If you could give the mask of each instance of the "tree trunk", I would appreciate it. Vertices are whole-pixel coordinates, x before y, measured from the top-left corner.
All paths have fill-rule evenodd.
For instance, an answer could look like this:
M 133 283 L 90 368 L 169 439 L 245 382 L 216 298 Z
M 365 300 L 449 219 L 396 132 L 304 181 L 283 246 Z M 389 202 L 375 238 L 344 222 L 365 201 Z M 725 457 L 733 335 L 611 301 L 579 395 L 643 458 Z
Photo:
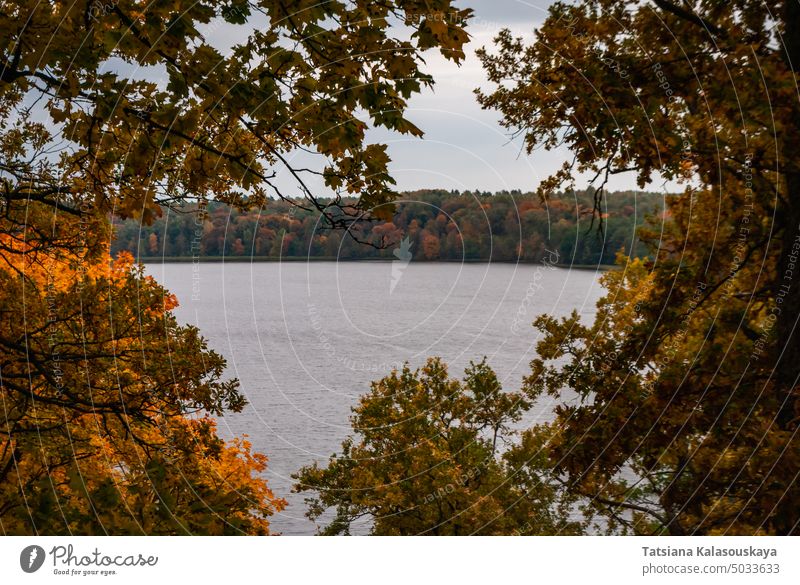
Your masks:
M 781 405 L 778 421 L 783 429 L 796 417 L 797 388 L 800 375 L 800 173 L 795 159 L 800 151 L 800 102 L 796 97 L 792 104 L 792 127 L 784 130 L 782 166 L 784 170 L 786 190 L 786 203 L 778 211 L 781 240 L 781 253 L 775 287 L 775 293 L 780 313 L 777 325 L 776 368 L 775 377 L 779 386 Z M 785 28 L 783 36 L 785 61 L 797 78 L 800 67 L 800 4 L 795 0 L 785 0 L 784 9 Z
M 780 406 L 776 422 L 782 430 L 791 431 L 797 424 L 798 408 L 798 381 L 800 377 L 800 170 L 796 161 L 800 148 L 800 99 L 796 95 L 791 104 L 791 118 L 789 126 L 783 130 L 781 150 L 783 155 L 780 162 L 785 182 L 785 203 L 778 208 L 778 216 L 781 251 L 774 293 L 780 312 L 776 327 L 777 331 L 775 380 L 777 384 Z M 783 492 L 768 519 L 774 532 L 783 535 L 796 534 L 800 523 L 800 511 L 797 506 L 798 498 L 796 481 L 782 486 Z M 797 84 L 800 70 L 800 3 L 796 0 L 784 0 L 784 25 L 783 37 L 785 62 L 794 75 Z M 796 445 L 789 445 L 781 458 L 775 462 L 775 469 L 781 470 L 777 478 L 780 484 L 788 478 L 796 477 L 793 465 L 794 457 L 786 457 L 796 449 Z
M 775 295 L 781 312 L 777 324 L 777 340 L 776 353 L 778 357 L 775 377 L 779 385 L 781 405 L 778 422 L 784 429 L 797 416 L 795 407 L 797 398 L 796 390 L 800 376 L 800 190 L 800 174 L 789 173 L 786 182 L 788 203 L 782 211 L 781 253 L 776 283 Z

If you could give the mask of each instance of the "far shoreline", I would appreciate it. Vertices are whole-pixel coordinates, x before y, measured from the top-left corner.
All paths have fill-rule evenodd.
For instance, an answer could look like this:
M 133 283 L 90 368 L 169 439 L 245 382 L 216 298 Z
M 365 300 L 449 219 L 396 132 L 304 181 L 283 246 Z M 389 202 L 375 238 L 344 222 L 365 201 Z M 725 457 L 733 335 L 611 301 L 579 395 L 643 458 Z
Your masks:
M 248 262 L 253 263 L 272 263 L 289 262 L 293 263 L 340 262 L 367 263 L 390 263 L 396 261 L 388 258 L 361 258 L 311 257 L 283 257 L 261 256 L 215 256 L 181 257 L 162 256 L 160 257 L 144 257 L 136 258 L 137 262 L 142 264 L 173 263 L 223 263 L 227 262 L 236 263 Z M 619 267 L 615 265 L 605 264 L 556 264 L 521 260 L 517 261 L 477 259 L 450 260 L 446 259 L 434 260 L 421 260 L 413 260 L 414 263 L 435 264 L 451 264 L 455 263 L 472 264 L 488 264 L 492 263 L 501 264 L 538 266 L 551 266 L 562 269 L 596 270 L 607 271 Z

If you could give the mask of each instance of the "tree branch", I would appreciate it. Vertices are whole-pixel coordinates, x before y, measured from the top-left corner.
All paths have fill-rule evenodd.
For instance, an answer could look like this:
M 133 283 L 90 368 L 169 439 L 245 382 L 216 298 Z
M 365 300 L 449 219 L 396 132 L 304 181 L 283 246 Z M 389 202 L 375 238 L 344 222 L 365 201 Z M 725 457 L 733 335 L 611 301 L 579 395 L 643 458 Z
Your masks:
M 656 5 L 666 11 L 681 19 L 701 27 L 710 33 L 723 38 L 727 37 L 727 32 L 723 29 L 704 19 L 695 13 L 685 9 L 666 0 L 653 0 Z

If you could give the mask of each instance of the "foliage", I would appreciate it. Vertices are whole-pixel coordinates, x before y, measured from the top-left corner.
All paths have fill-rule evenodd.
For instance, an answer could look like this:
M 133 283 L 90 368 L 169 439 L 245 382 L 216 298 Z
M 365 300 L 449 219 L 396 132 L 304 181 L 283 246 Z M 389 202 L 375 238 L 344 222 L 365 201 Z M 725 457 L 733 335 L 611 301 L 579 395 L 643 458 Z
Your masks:
M 652 252 L 650 262 L 620 257 L 620 269 L 603 277 L 608 290 L 590 327 L 574 316 L 564 320 L 541 316 L 535 325 L 545 333 L 525 388 L 533 397 L 546 393 L 558 399 L 568 387 L 578 392 L 578 403 L 560 402 L 553 425 L 552 461 L 558 474 L 567 474 L 569 492 L 586 497 L 611 520 L 636 532 L 680 534 L 792 534 L 800 527 L 800 461 L 797 441 L 800 347 L 795 329 L 800 309 L 796 268 L 800 219 L 800 180 L 795 155 L 800 121 L 794 65 L 800 61 L 800 9 L 795 1 L 766 4 L 749 0 L 696 2 L 690 10 L 666 0 L 653 3 L 586 0 L 573 4 L 555 3 L 531 46 L 503 31 L 497 38 L 497 52 L 480 54 L 491 80 L 499 85 L 490 92 L 478 92 L 483 106 L 501 111 L 507 126 L 522 131 L 529 148 L 565 143 L 575 156 L 574 166 L 566 166 L 542 187 L 544 192 L 568 180 L 574 170 L 597 171 L 600 188 L 611 173 L 634 172 L 642 186 L 655 174 L 685 183 L 685 192 L 667 201 L 668 223 L 639 233 Z
M 1 164 L 4 197 L 8 203 L 35 200 L 74 214 L 84 204 L 96 210 L 149 220 L 160 213 L 161 206 L 187 197 L 217 199 L 239 206 L 256 204 L 269 195 L 283 196 L 276 180 L 279 172 L 293 179 L 307 206 L 318 208 L 332 225 L 347 225 L 365 209 L 390 202 L 393 197 L 385 144 L 368 144 L 364 134 L 370 125 L 417 136 L 423 133 L 404 116 L 408 99 L 433 82 L 420 68 L 423 50 L 438 49 L 445 58 L 460 62 L 468 35 L 463 28 L 472 11 L 455 9 L 449 0 L 418 0 L 298 2 L 263 0 L 254 3 L 175 0 L 155 3 L 121 0 L 104 3 L 86 0 L 72 3 L 8 1 L 0 12 L 0 36 L 4 40 L 0 60 L 0 102 L 7 133 L 16 122 L 22 130 L 26 156 L 5 156 Z M 359 204 L 342 207 L 336 201 L 320 204 L 306 181 L 315 174 L 336 194 L 360 194 Z M 319 155 L 314 166 L 292 165 L 290 155 L 302 148 Z M 404 38 L 390 35 L 390 25 L 406 22 Z M 229 46 L 220 46 L 220 38 L 236 39 Z M 44 127 L 54 128 L 53 136 L 40 133 Z
M 246 439 L 226 444 L 217 436 L 211 414 L 240 410 L 245 405 L 235 380 L 222 380 L 225 361 L 208 347 L 195 328 L 178 326 L 171 312 L 178 302 L 123 254 L 111 265 L 65 254 L 63 249 L 26 243 L 25 254 L 11 237 L 3 235 L 5 269 L 0 271 L 0 346 L 2 413 L 0 420 L 0 528 L 7 534 L 268 534 L 268 517 L 283 506 L 283 501 L 274 497 L 258 474 L 265 470 L 266 457 L 252 452 Z
M 590 229 L 593 202 L 589 192 L 556 194 L 543 204 L 536 195 L 504 192 L 496 194 L 447 192 L 434 190 L 403 194 L 390 222 L 379 222 L 359 230 L 358 239 L 374 245 L 366 246 L 340 232 L 323 229 L 318 214 L 295 209 L 285 202 L 271 202 L 262 209 L 244 214 L 225 206 L 209 204 L 204 210 L 189 205 L 178 213 L 168 213 L 148 227 L 132 219 L 116 224 L 112 252 L 127 251 L 140 258 L 240 256 L 286 258 L 391 259 L 393 250 L 403 238 L 408 237 L 414 260 L 477 260 L 511 262 L 538 262 L 556 257 L 564 264 L 613 264 L 617 252 L 622 249 L 634 254 L 645 254 L 635 235 L 635 228 L 643 222 L 647 213 L 657 212 L 662 204 L 662 197 L 654 194 L 621 192 L 609 196 L 605 210 L 603 234 Z
M 310 519 L 319 520 L 332 507 L 336 515 L 322 530 L 322 534 L 349 534 L 353 522 L 366 517 L 372 524 L 373 535 L 563 534 L 580 532 L 584 524 L 569 517 L 576 501 L 562 495 L 557 485 L 536 466 L 547 462 L 541 445 L 531 433 L 528 441 L 502 452 L 501 446 L 515 434 L 514 425 L 531 405 L 526 394 L 503 392 L 496 376 L 484 361 L 470 366 L 463 381 L 449 378 L 445 364 L 433 357 L 423 368 L 412 372 L 407 366 L 372 384 L 370 393 L 362 397 L 351 421 L 358 438 L 348 438 L 342 445 L 342 454 L 333 455 L 324 469 L 313 463 L 296 474 L 298 491 L 314 490 L 317 495 L 308 499 Z
M 130 0 L 31 3 L 11 0 L 0 9 L 0 349 L 0 397 L 4 414 L 0 430 L 0 529 L 9 533 L 266 534 L 269 516 L 283 505 L 258 476 L 266 462 L 241 439 L 227 445 L 217 436 L 212 416 L 244 406 L 235 381 L 222 381 L 223 359 L 206 347 L 195 328 L 178 326 L 170 311 L 176 301 L 122 254 L 109 266 L 110 215 L 150 223 L 163 209 L 184 201 L 221 201 L 243 210 L 271 196 L 283 197 L 276 180 L 279 172 L 292 177 L 302 198 L 290 202 L 317 210 L 330 227 L 349 226 L 376 204 L 389 211 L 393 194 L 385 145 L 368 143 L 364 134 L 370 125 L 417 136 L 422 133 L 404 116 L 408 98 L 434 82 L 420 67 L 424 50 L 435 49 L 456 63 L 462 59 L 469 11 L 454 9 L 449 0 L 391 0 L 384 2 L 220 2 L 175 0 L 153 3 Z M 318 176 L 335 198 L 323 204 L 307 185 L 308 176 Z M 317 154 L 316 166 L 294 167 L 290 160 L 299 149 Z M 390 23 L 408 20 L 404 39 L 390 36 Z M 236 39 L 230 46 L 218 47 L 220 38 Z M 360 195 L 342 206 L 342 195 Z
M 623 522 L 639 533 L 662 532 L 673 534 L 786 534 L 796 530 L 799 495 L 795 480 L 800 469 L 799 445 L 792 425 L 779 424 L 784 404 L 764 349 L 774 335 L 775 305 L 752 298 L 759 281 L 775 269 L 777 253 L 766 258 L 753 251 L 753 261 L 737 265 L 734 271 L 710 251 L 709 241 L 714 231 L 695 227 L 714 225 L 713 193 L 701 192 L 689 203 L 681 196 L 669 204 L 675 223 L 668 234 L 659 234 L 661 249 L 653 263 L 620 257 L 621 270 L 608 272 L 603 278 L 608 294 L 599 302 L 597 318 L 591 327 L 581 324 L 576 313 L 562 321 L 543 315 L 535 324 L 544 334 L 525 389 L 533 395 L 547 392 L 557 398 L 566 386 L 579 392 L 581 403 L 558 406 L 551 456 L 557 471 L 569 475 L 571 489 L 592 499 L 597 507 L 618 520 L 625 509 L 635 512 Z M 716 282 L 707 276 L 728 271 L 729 278 Z M 655 246 L 657 233 L 643 234 Z

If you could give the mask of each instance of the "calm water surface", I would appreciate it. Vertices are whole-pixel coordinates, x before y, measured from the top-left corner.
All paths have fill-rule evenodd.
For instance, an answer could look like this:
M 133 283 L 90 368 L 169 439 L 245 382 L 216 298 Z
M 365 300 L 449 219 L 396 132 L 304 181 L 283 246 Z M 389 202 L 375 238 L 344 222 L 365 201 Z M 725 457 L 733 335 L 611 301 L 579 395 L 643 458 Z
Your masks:
M 304 517 L 304 494 L 291 494 L 291 474 L 305 464 L 327 460 L 349 433 L 350 408 L 370 384 L 407 360 L 414 368 L 433 355 L 444 357 L 452 375 L 460 375 L 469 362 L 486 356 L 507 389 L 518 389 L 531 361 L 539 334 L 529 325 L 536 315 L 544 313 L 561 316 L 577 310 L 588 323 L 594 317 L 596 301 L 601 294 L 597 272 L 534 265 L 421 263 L 389 262 L 178 263 L 148 264 L 147 271 L 178 296 L 181 305 L 176 311 L 179 321 L 197 325 L 212 347 L 227 358 L 230 376 L 239 378 L 249 404 L 242 413 L 221 418 L 219 431 L 226 436 L 247 434 L 256 450 L 269 455 L 268 479 L 274 492 L 288 500 L 289 506 L 272 520 L 272 529 L 288 535 L 313 534 L 316 527 Z M 548 417 L 548 404 L 537 405 L 528 415 L 525 425 Z

